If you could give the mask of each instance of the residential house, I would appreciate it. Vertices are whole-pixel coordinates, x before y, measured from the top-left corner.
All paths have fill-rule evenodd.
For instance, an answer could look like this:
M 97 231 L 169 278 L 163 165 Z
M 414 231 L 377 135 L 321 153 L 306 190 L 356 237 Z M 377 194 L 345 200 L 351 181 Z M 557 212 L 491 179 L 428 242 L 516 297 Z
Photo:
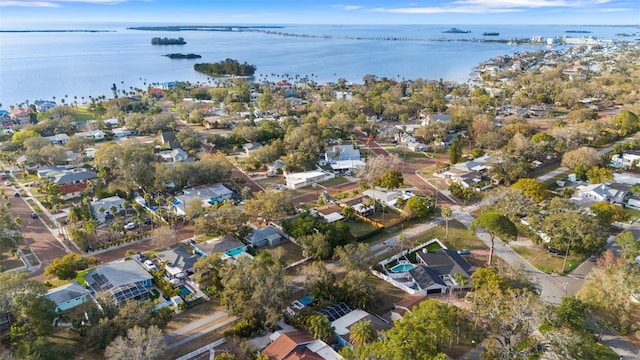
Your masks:
M 176 133 L 172 131 L 164 131 L 160 133 L 159 141 L 163 148 L 175 149 L 180 147 L 176 139 Z
M 272 174 L 276 174 L 278 170 L 283 168 L 285 166 L 285 162 L 279 159 L 266 165 L 268 166 L 267 167 L 268 173 Z
M 125 127 L 121 127 L 119 128 L 115 128 L 111 130 L 113 135 L 118 138 L 121 138 L 128 137 L 136 135 L 136 130 L 127 128 Z
M 404 298 L 399 302 L 394 304 L 394 308 L 391 312 L 391 319 L 394 321 L 401 319 L 407 312 L 410 312 L 423 301 L 428 297 L 424 295 L 417 294 L 419 295 L 410 295 Z
M 640 163 L 640 150 L 632 150 L 630 151 L 625 151 L 622 155 L 616 154 L 611 157 L 610 166 L 616 168 L 626 168 L 637 167 Z
M 371 122 L 373 121 L 377 122 L 381 120 L 381 119 L 376 112 L 372 107 L 363 107 L 359 109 L 361 113 L 365 115 L 365 118 L 367 122 Z
M 344 219 L 344 216 L 342 214 L 342 209 L 339 205 L 329 204 L 328 205 L 320 206 L 315 208 L 311 210 L 311 214 L 320 216 L 324 218 L 328 223 L 330 223 Z
M 573 201 L 591 203 L 605 201 L 621 204 L 625 202 L 625 196 L 627 195 L 628 185 L 626 187 L 616 186 L 622 184 L 613 184 L 600 183 L 602 184 L 580 185 L 576 187 L 577 195 L 572 198 Z
M 56 306 L 56 312 L 61 311 L 65 311 L 75 307 L 83 303 L 89 299 L 90 295 L 89 291 L 77 282 L 76 281 L 54 288 L 48 291 L 46 295 L 48 298 L 55 302 Z
M 471 274 L 475 271 L 475 267 L 471 265 L 461 256 L 456 251 L 448 249 L 443 249 L 433 252 L 424 250 L 415 254 L 419 263 L 416 267 L 408 272 L 413 281 L 418 294 L 445 293 L 453 289 L 462 288 L 462 284 L 458 283 L 455 278 L 455 274 L 459 274 L 466 279 L 470 279 Z M 470 280 L 463 286 L 467 288 L 470 284 Z
M 206 129 L 214 129 L 228 127 L 230 122 L 221 116 L 216 115 L 214 116 L 208 116 L 204 118 L 203 123 Z
M 183 162 L 187 160 L 188 158 L 188 153 L 183 150 L 179 148 L 176 148 L 176 149 L 160 151 L 159 156 L 166 162 Z
M 348 144 L 346 145 L 333 145 L 330 150 L 326 151 L 324 156 L 325 160 L 328 164 L 339 161 L 348 160 L 360 160 L 361 158 L 360 149 L 354 148 L 353 144 Z
M 253 230 L 254 231 L 244 238 L 254 247 L 258 247 L 267 245 L 274 246 L 278 244 L 282 241 L 283 237 L 282 233 L 276 228 L 272 226 L 264 226 L 266 227 L 257 228 Z
M 88 139 L 92 139 L 98 141 L 104 140 L 105 136 L 105 134 L 102 130 L 98 129 L 96 130 L 89 131 L 83 132 L 79 132 L 75 133 L 76 136 Z
M 424 115 L 420 114 L 420 117 L 423 118 L 422 123 L 422 125 L 430 125 L 434 123 L 438 122 L 442 123 L 446 125 L 450 120 L 451 122 L 451 114 L 448 114 L 438 113 L 436 114 L 430 114 Z
M 261 144 L 257 142 L 251 142 L 249 143 L 243 144 L 243 146 L 242 146 L 246 154 L 249 155 L 254 151 L 263 146 Z
M 66 184 L 62 184 L 60 187 L 60 193 L 62 200 L 68 200 L 82 197 L 84 191 L 87 187 L 87 183 L 70 183 Z
M 96 179 L 98 174 L 96 172 L 83 169 L 73 169 L 71 170 L 66 170 L 59 173 L 47 174 L 47 176 L 51 182 L 60 185 L 72 183 L 85 183 L 89 180 Z
M 124 209 L 122 203 L 123 205 L 124 200 L 118 196 L 114 196 L 105 198 L 92 201 L 91 204 L 92 209 L 97 221 L 101 224 L 105 223 L 107 218 L 114 216 Z M 115 208 L 115 213 L 113 213 L 113 208 Z
M 104 124 L 110 128 L 112 129 L 118 126 L 119 124 L 119 120 L 116 118 L 110 118 L 105 120 L 104 119 Z
M 371 198 L 366 195 L 360 195 L 355 197 L 341 200 L 340 205 L 344 207 L 350 206 L 354 208 L 355 212 L 359 215 L 365 217 L 372 215 L 375 211 L 374 206 L 370 205 Z
M 148 289 L 152 284 L 152 276 L 139 263 L 134 260 L 127 260 L 122 262 L 118 262 L 100 266 L 89 272 L 84 277 L 92 293 L 102 292 L 104 291 L 110 294 L 115 304 L 118 305 L 129 300 L 147 300 L 149 295 Z
M 35 100 L 34 103 L 35 107 L 38 112 L 45 112 L 50 110 L 56 106 L 56 104 L 54 101 L 44 100 Z
M 240 248 L 245 246 L 244 244 L 230 235 L 227 235 L 204 242 L 196 244 L 196 248 L 204 254 L 208 256 L 215 254 L 224 254 L 225 252 Z
M 30 121 L 30 117 L 31 109 L 27 108 L 22 108 L 18 107 L 10 110 L 11 115 L 10 113 L 11 118 L 15 124 L 20 124 L 27 123 Z
M 277 331 L 270 336 L 271 343 L 261 352 L 271 360 L 339 360 L 343 359 L 340 355 L 327 344 L 321 340 L 316 340 L 311 334 L 306 331 L 297 330 L 297 331 L 286 332 Z
M 402 196 L 401 192 L 397 191 L 380 190 L 380 189 L 373 188 L 373 189 L 364 190 L 363 194 L 375 199 L 381 203 L 386 206 L 395 206 L 396 200 L 397 202 L 398 197 Z
M 181 216 L 185 215 L 188 204 L 194 201 L 198 201 L 202 203 L 203 207 L 208 207 L 216 203 L 219 203 L 232 197 L 233 192 L 227 188 L 222 184 L 215 184 L 217 185 L 203 186 L 183 190 L 183 194 L 175 197 L 172 204 L 176 213 Z
M 342 160 L 338 161 L 335 161 L 330 164 L 331 168 L 335 171 L 357 171 L 362 170 L 366 168 L 366 163 L 361 160 Z M 347 175 L 351 175 L 348 172 Z
M 316 170 L 296 173 L 291 173 L 285 172 L 285 182 L 287 187 L 292 190 L 297 189 L 311 185 L 317 183 L 329 180 L 335 177 L 335 174 L 330 173 L 320 169 Z
M 334 91 L 335 98 L 349 101 L 352 101 L 354 96 L 352 92 L 342 91 Z
M 192 250 L 188 250 L 183 247 L 179 246 L 178 247 L 157 253 L 156 256 L 159 260 L 165 264 L 165 272 L 170 280 L 184 280 L 188 276 L 195 272 L 194 266 L 196 261 L 200 258 Z
M 63 134 L 58 134 L 51 136 L 45 137 L 45 139 L 49 140 L 52 145 L 63 145 L 67 143 L 70 137 L 66 134 L 62 133 Z
M 4 128 L 8 128 L 13 127 L 14 123 L 9 112 L 9 111 L 1 109 L 0 110 L 0 125 Z
M 328 318 L 335 330 L 337 337 L 338 343 L 343 346 L 350 345 L 349 335 L 351 327 L 355 324 L 361 321 L 370 321 L 377 331 L 382 331 L 389 330 L 393 324 L 379 317 L 373 316 L 367 312 L 359 309 L 354 310 L 344 303 L 339 303 L 317 310 L 317 312 L 328 317 Z

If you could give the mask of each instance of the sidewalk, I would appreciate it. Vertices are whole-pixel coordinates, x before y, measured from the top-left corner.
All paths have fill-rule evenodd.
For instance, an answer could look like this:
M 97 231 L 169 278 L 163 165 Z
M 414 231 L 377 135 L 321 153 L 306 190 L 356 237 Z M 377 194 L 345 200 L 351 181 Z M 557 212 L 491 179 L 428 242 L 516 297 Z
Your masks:
M 216 311 L 215 313 L 192 322 L 170 333 L 164 335 L 163 339 L 165 343 L 170 343 L 170 344 L 165 347 L 165 350 L 170 350 L 180 346 L 206 334 L 211 332 L 237 320 L 237 317 L 232 316 L 228 316 L 228 312 L 224 311 Z M 210 324 L 214 324 L 202 330 L 189 335 L 175 342 L 171 343 L 173 340 L 207 325 Z M 217 321 L 227 316 L 228 318 L 218 323 Z

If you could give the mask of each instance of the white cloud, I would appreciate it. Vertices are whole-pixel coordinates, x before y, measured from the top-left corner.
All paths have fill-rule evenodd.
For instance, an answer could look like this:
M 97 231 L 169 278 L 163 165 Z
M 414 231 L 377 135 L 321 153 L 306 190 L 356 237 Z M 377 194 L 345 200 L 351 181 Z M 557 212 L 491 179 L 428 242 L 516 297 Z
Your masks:
M 381 8 L 372 9 L 373 11 L 382 12 L 408 14 L 430 14 L 453 13 L 499 13 L 520 12 L 528 9 L 551 8 L 581 8 L 595 6 L 605 4 L 613 0 L 456 0 L 448 3 L 443 3 L 442 6 L 426 7 Z
M 113 4 L 122 3 L 128 0 L 55 0 L 41 1 L 19 0 L 0 0 L 0 6 L 31 7 L 59 7 L 66 3 L 76 3 L 99 4 Z
M 333 5 L 332 7 L 340 9 L 347 11 L 351 11 L 361 9 L 363 8 L 363 6 L 355 5 Z

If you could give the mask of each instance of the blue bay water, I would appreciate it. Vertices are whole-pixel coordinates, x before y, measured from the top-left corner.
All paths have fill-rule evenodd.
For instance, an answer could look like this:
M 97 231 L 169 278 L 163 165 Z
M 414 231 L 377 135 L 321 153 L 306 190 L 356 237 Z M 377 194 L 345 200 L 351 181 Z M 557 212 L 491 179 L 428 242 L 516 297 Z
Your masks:
M 256 79 L 265 75 L 271 80 L 283 79 L 283 74 L 306 76 L 319 84 L 343 78 L 350 82 L 361 82 L 364 75 L 369 74 L 399 79 L 413 79 L 418 78 L 467 82 L 470 70 L 479 63 L 495 56 L 547 48 L 540 46 L 515 46 L 504 44 L 446 41 L 412 41 L 358 40 L 348 39 L 358 37 L 369 38 L 392 37 L 418 39 L 481 39 L 484 31 L 499 32 L 497 39 L 526 38 L 536 35 L 551 37 L 567 35 L 575 37 L 592 36 L 604 39 L 615 39 L 615 33 L 639 31 L 635 26 L 524 26 L 454 25 L 459 28 L 473 31 L 468 34 L 446 34 L 441 32 L 452 26 L 327 26 L 293 25 L 271 30 L 286 33 L 330 36 L 330 38 L 311 38 L 276 36 L 257 32 L 222 32 L 200 31 L 165 32 L 127 30 L 123 25 L 70 25 L 65 26 L 49 26 L 42 29 L 98 29 L 115 31 L 94 33 L 0 33 L 0 103 L 4 107 L 38 99 L 52 99 L 54 95 L 58 102 L 67 95 L 66 102 L 90 96 L 112 96 L 111 87 L 115 82 L 119 89 L 142 88 L 147 84 L 181 80 L 207 83 L 208 77 L 193 71 L 193 64 L 197 62 L 214 62 L 229 58 L 257 65 Z M 154 46 L 150 44 L 151 37 L 184 37 L 188 44 L 183 46 Z M 160 55 L 174 52 L 202 54 L 202 59 L 190 60 L 172 60 Z M 565 30 L 589 30 L 591 34 L 566 34 Z

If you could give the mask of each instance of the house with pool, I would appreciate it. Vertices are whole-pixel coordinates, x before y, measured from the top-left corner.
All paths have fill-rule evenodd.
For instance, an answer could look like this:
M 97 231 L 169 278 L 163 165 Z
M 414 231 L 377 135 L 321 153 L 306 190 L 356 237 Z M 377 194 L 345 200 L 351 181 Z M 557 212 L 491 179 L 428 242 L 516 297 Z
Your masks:
M 373 274 L 410 294 L 420 295 L 435 294 L 443 294 L 453 290 L 469 288 L 471 284 L 471 276 L 476 268 L 468 263 L 466 259 L 455 251 L 447 248 L 436 238 L 417 247 L 400 253 L 378 263 L 378 269 L 372 270 Z M 408 259 L 416 259 L 412 261 Z
M 172 203 L 173 208 L 177 215 L 182 216 L 186 215 L 186 209 L 189 204 L 194 201 L 198 201 L 206 208 L 211 206 L 214 204 L 219 203 L 232 198 L 233 192 L 222 184 L 216 184 L 209 186 L 201 186 L 184 190 L 182 195 L 176 196 Z
M 165 264 L 164 268 L 166 277 L 173 283 L 175 284 L 186 280 L 187 276 L 192 275 L 195 271 L 194 267 L 196 262 L 200 257 L 191 250 L 186 249 L 179 245 L 178 247 L 157 253 L 156 258 L 161 262 Z
M 139 263 L 134 260 L 127 260 L 125 261 L 102 265 L 87 273 L 84 277 L 92 295 L 99 292 L 108 292 L 117 306 L 124 302 L 130 300 L 134 300 L 143 301 L 149 299 L 149 289 L 152 285 L 152 276 Z

